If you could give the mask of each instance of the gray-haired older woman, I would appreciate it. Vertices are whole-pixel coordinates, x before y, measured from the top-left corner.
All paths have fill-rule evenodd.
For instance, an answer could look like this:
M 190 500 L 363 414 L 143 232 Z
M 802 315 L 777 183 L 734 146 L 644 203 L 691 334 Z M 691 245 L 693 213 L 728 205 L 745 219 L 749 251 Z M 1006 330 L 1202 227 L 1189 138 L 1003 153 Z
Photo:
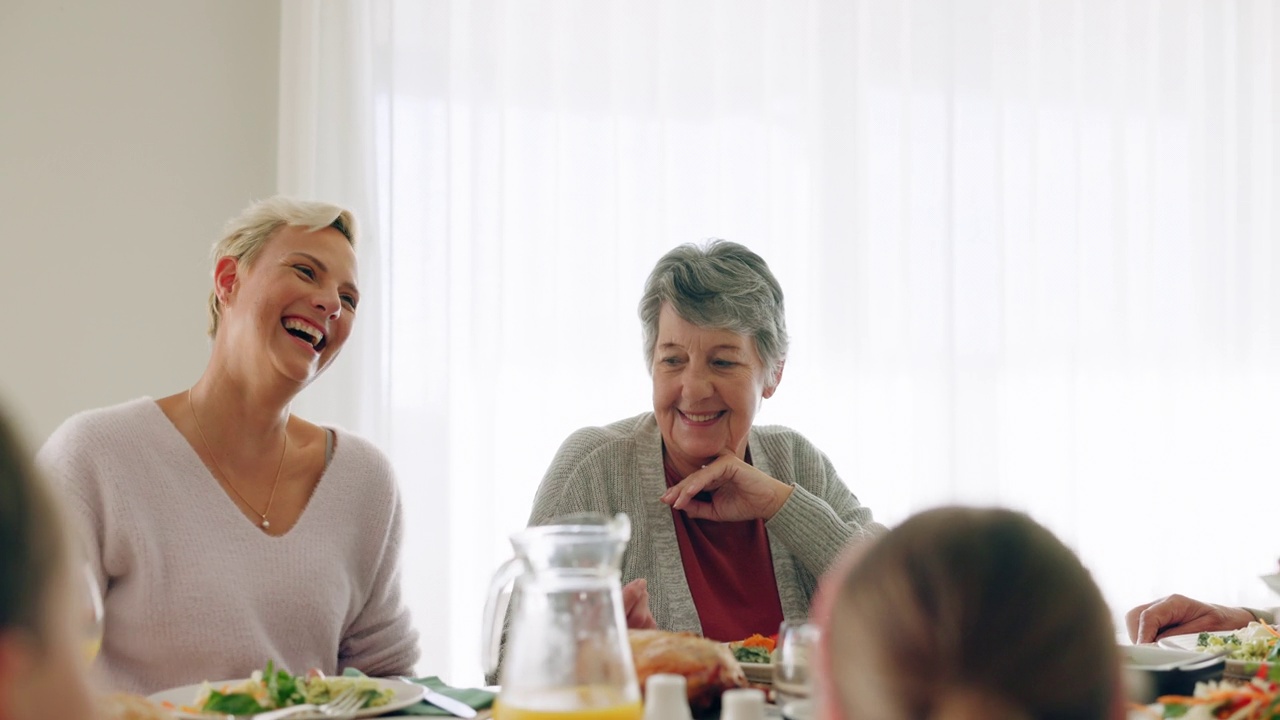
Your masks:
M 632 540 L 622 566 L 628 626 L 695 632 L 723 642 L 776 633 L 782 620 L 805 620 L 818 579 L 845 545 L 858 536 L 883 530 L 843 483 L 828 458 L 797 432 L 781 426 L 752 426 L 761 402 L 775 393 L 783 373 L 788 343 L 782 290 L 763 259 L 743 245 L 714 240 L 703 247 L 685 244 L 663 255 L 649 276 L 640 305 L 646 356 L 653 381 L 653 411 L 607 425 L 576 430 L 560 447 L 538 490 L 529 524 L 548 524 L 563 515 L 580 512 L 627 513 L 632 521 Z

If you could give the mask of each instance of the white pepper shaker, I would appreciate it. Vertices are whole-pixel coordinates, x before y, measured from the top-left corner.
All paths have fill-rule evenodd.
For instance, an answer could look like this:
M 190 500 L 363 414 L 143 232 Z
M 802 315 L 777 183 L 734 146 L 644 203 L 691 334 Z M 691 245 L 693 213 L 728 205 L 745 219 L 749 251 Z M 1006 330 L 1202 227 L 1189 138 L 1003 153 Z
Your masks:
M 648 677 L 645 684 L 645 695 L 643 720 L 692 720 L 691 710 L 688 702 L 686 678 L 682 675 L 674 674 L 655 674 Z
M 765 695 L 762 690 L 751 688 L 730 689 L 722 693 L 720 720 L 764 720 Z

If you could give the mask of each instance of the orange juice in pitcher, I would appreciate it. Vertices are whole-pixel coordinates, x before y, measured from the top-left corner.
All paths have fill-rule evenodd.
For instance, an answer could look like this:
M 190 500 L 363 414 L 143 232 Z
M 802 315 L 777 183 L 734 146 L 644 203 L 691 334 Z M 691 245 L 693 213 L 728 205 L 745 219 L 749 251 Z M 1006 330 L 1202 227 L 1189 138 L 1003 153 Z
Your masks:
M 494 702 L 493 717 L 497 720 L 640 720 L 644 711 L 639 700 L 628 700 L 620 695 L 616 688 L 605 686 L 570 688 L 549 692 L 538 693 L 537 697 L 508 699 L 504 693 Z
M 620 566 L 630 535 L 630 522 L 624 513 L 611 518 L 600 515 L 580 515 L 559 519 L 556 524 L 529 528 L 511 537 L 515 557 L 503 564 L 493 579 L 485 614 L 483 655 L 487 675 L 500 667 L 501 690 L 493 708 L 494 720 L 640 720 L 642 713 L 641 696 L 633 665 L 621 599 Z M 506 624 L 500 610 L 504 594 L 511 599 Z

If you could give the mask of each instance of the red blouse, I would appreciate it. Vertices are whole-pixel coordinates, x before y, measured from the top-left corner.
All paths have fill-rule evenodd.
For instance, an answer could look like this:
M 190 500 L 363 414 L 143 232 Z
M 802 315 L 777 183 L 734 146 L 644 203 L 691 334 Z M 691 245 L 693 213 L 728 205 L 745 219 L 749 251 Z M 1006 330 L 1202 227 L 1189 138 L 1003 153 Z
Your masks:
M 768 636 L 778 632 L 783 616 L 765 524 L 763 519 L 735 522 L 719 522 L 692 518 L 684 512 L 673 508 L 672 512 L 685 575 L 701 623 L 704 637 L 723 642 L 742 640 L 756 633 Z M 664 463 L 667 487 L 677 485 L 682 479 L 668 463 Z

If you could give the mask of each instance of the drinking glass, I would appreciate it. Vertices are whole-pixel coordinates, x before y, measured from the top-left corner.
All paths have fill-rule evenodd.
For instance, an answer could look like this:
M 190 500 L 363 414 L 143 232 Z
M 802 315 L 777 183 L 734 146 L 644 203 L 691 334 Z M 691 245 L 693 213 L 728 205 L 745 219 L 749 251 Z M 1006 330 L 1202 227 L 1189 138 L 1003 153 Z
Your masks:
M 84 608 L 82 618 L 82 651 L 87 662 L 92 663 L 100 650 L 104 631 L 104 609 L 101 591 L 95 577 L 93 570 L 89 564 L 85 562 L 82 566 L 81 574 L 84 597 Z
M 812 623 L 784 621 L 781 625 L 773 657 L 773 686 L 777 706 L 781 707 L 790 701 L 808 698 L 811 693 L 813 676 L 811 669 L 815 660 L 820 630 L 818 626 Z

